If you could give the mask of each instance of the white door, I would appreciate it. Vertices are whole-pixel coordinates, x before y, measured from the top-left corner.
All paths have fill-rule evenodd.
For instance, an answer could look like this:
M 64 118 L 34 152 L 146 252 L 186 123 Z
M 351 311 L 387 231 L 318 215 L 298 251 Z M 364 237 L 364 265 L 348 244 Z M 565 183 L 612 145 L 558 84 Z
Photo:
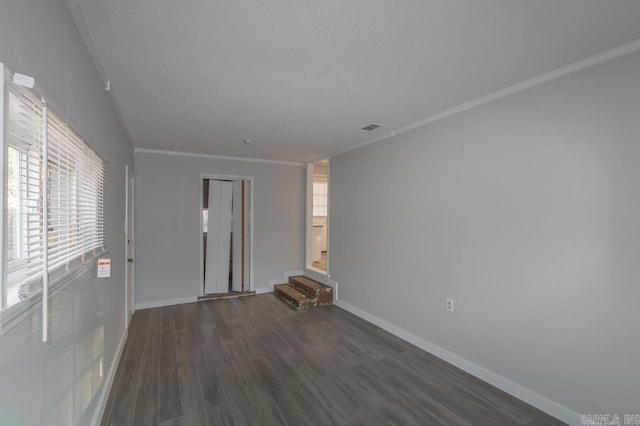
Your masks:
M 209 180 L 209 186 L 208 229 L 206 257 L 205 288 L 205 294 L 229 293 L 229 281 L 231 246 L 232 207 L 233 183 L 229 181 Z
M 134 251 L 134 243 L 133 239 L 134 233 L 134 178 L 127 164 L 125 172 L 126 183 L 125 196 L 125 260 L 126 264 L 125 271 L 125 323 L 128 328 L 129 324 L 134 311 L 134 267 L 133 263 Z
M 244 182 L 241 180 L 234 180 L 233 185 L 232 210 L 233 247 L 232 252 L 232 263 L 233 267 L 232 280 L 232 290 L 235 292 L 241 292 L 244 290 L 243 281 L 243 268 L 244 264 L 243 253 L 243 241 L 244 233 L 243 228 L 244 220 Z

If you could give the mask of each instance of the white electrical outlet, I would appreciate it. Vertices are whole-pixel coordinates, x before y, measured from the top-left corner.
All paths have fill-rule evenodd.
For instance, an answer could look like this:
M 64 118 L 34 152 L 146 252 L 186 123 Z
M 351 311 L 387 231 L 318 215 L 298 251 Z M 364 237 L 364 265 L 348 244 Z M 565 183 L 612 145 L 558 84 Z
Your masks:
M 448 311 L 453 312 L 454 310 L 454 303 L 453 299 L 447 299 L 446 302 L 446 306 Z

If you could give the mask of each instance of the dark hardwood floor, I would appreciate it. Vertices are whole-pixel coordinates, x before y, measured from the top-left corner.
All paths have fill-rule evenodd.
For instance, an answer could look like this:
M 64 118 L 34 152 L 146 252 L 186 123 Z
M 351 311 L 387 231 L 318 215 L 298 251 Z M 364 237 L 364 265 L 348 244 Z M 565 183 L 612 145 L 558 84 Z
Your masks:
M 403 424 L 490 425 L 558 425 L 559 421 L 380 329 L 334 306 L 325 306 L 297 312 L 270 294 L 258 296 L 201 302 L 139 311 L 134 314 L 126 344 L 107 404 L 102 424 L 106 426 L 145 425 L 179 426 L 216 425 L 399 425 Z

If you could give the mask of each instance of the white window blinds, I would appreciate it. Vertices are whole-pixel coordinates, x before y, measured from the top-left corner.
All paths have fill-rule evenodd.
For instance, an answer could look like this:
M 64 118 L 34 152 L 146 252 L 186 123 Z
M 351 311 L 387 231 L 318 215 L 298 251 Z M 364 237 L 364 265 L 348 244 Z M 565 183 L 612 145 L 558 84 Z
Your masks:
M 93 250 L 102 248 L 104 236 L 103 211 L 102 201 L 103 197 L 103 164 L 101 158 L 94 152 L 54 113 L 47 110 L 48 176 L 48 260 L 50 270 L 62 265 L 68 270 L 70 260 L 80 257 Z
M 16 201 L 22 208 L 16 224 L 23 236 L 22 241 L 17 242 L 23 249 L 23 254 L 10 274 L 8 282 L 10 294 L 15 297 L 8 297 L 7 305 L 17 302 L 16 296 L 21 299 L 25 299 L 36 293 L 41 289 L 43 265 L 43 204 L 42 181 L 43 143 L 43 129 L 44 119 L 42 102 L 32 97 L 28 93 L 9 86 L 8 115 L 8 145 L 20 154 L 18 173 L 19 181 Z
M 18 177 L 8 184 L 15 190 L 8 195 L 7 205 L 16 204 L 13 226 L 18 240 L 12 242 L 12 253 L 21 253 L 21 258 L 12 257 L 10 264 L 5 270 L 8 274 L 3 291 L 3 309 L 8 308 L 22 300 L 30 299 L 42 291 L 42 283 L 56 279 L 75 266 L 85 261 L 86 257 L 102 251 L 104 244 L 104 220 L 103 207 L 104 185 L 104 162 L 62 119 L 41 101 L 30 90 L 7 83 L 8 105 L 6 117 L 6 150 L 11 149 L 13 162 L 17 162 Z

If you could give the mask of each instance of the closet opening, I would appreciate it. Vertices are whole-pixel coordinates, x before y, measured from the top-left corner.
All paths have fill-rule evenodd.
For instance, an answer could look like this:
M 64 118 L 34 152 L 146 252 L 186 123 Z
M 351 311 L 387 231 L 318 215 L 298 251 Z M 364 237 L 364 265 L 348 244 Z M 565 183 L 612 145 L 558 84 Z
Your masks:
M 252 219 L 251 215 L 252 193 L 252 178 L 231 176 L 206 176 L 202 177 L 201 235 L 202 253 L 201 265 L 202 298 L 232 296 L 254 294 L 252 275 Z

